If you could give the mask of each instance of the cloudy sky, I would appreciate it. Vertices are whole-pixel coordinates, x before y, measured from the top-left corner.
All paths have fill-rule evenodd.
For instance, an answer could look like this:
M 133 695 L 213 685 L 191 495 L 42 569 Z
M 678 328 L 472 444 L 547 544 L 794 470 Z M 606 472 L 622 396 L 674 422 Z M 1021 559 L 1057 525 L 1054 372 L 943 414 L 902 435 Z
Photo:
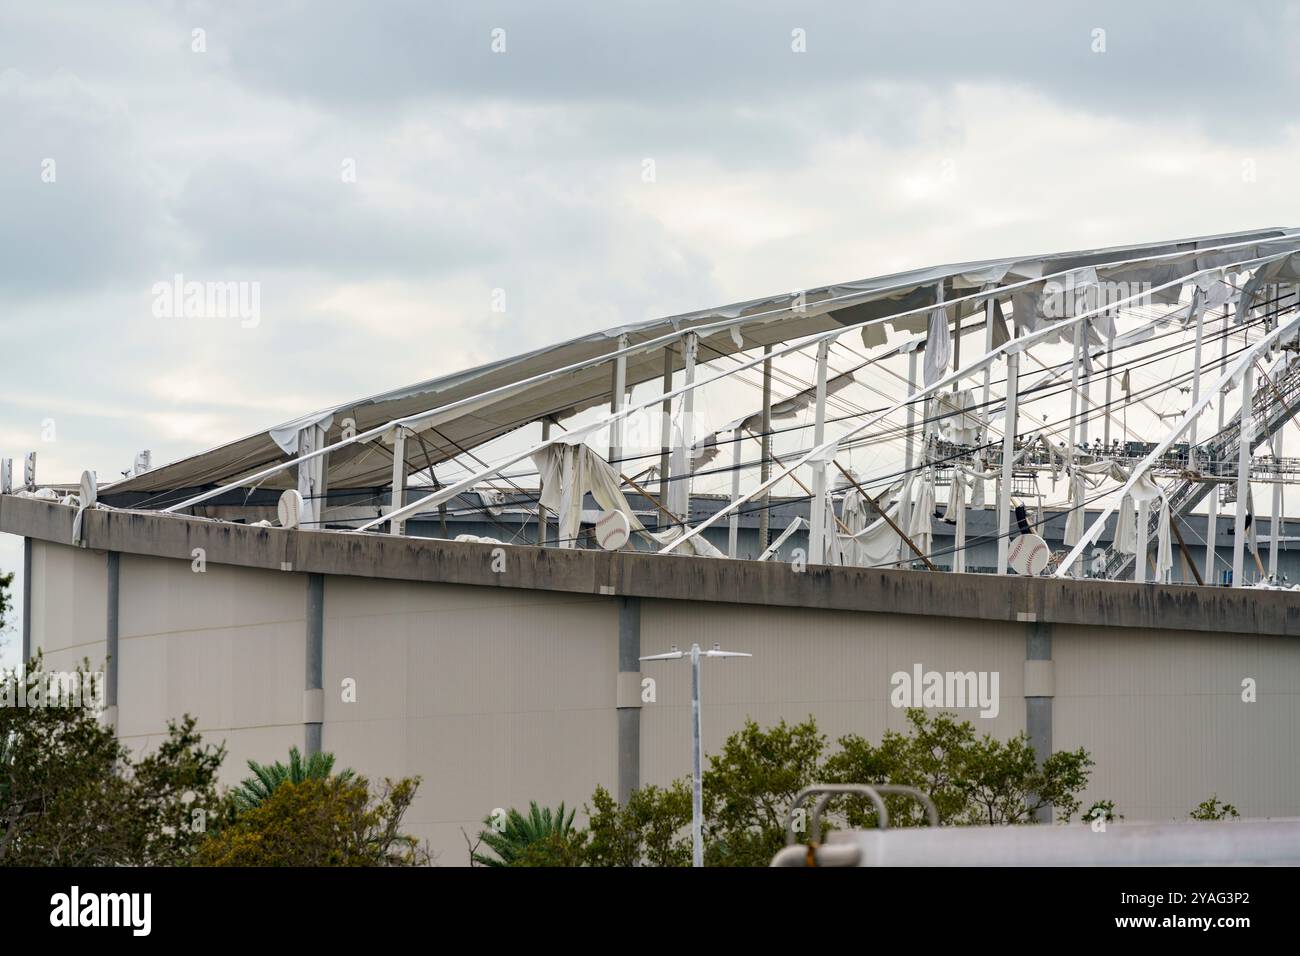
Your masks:
M 1300 4 L 855 2 L 468 3 L 0 2 L 0 455 L 38 450 L 40 479 L 74 481 L 86 467 L 114 477 L 145 447 L 158 464 L 324 406 L 622 322 L 945 261 L 1050 251 L 1300 223 L 1294 179 L 1299 170 Z M 179 275 L 193 281 L 257 283 L 259 320 L 158 314 L 154 285 Z M 0 535 L 0 567 L 12 567 L 22 551 L 14 539 Z M 504 290 L 506 311 L 493 311 L 493 290 Z

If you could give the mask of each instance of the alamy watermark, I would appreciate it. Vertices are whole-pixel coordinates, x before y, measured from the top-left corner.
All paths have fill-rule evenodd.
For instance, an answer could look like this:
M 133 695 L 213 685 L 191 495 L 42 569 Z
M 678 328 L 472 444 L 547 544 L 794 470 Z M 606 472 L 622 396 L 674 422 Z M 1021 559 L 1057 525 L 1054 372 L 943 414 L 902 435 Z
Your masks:
M 1044 283 L 1041 296 L 1041 312 L 1046 317 L 1056 319 L 1073 317 L 1084 313 L 1116 308 L 1122 303 L 1124 308 L 1150 307 L 1151 303 L 1152 283 L 1145 281 L 1140 282 L 1110 281 L 1078 281 L 1071 272 L 1062 279 L 1052 279 Z
M 183 274 L 177 273 L 171 281 L 155 282 L 150 290 L 153 296 L 152 313 L 156 318 L 237 318 L 242 328 L 256 328 L 260 323 L 260 281 L 187 281 Z
M 104 705 L 105 675 L 103 671 L 79 671 L 50 671 L 28 678 L 22 678 L 11 674 L 0 680 L 0 707 L 53 707 L 102 709 Z
M 980 707 L 980 717 L 995 718 L 999 712 L 999 693 L 1000 673 L 983 671 L 951 672 L 925 671 L 922 663 L 915 663 L 911 672 L 899 671 L 892 675 L 890 701 L 895 708 L 951 708 Z

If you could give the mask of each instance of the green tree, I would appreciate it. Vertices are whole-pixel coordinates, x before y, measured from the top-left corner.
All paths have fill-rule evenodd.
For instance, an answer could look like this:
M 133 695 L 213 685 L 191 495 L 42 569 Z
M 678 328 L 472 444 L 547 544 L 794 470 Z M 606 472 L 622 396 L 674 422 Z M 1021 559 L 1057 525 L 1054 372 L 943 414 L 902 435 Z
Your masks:
M 6 574 L 0 574 L 0 633 L 2 633 L 7 624 L 7 614 L 12 606 L 12 600 L 9 593 L 9 589 L 15 575 L 11 572 Z
M 908 732 L 885 731 L 878 746 L 855 734 L 844 735 L 838 742 L 840 749 L 826 761 L 824 782 L 878 784 L 888 783 L 912 786 L 927 794 L 935 804 L 941 823 L 945 825 L 963 822 L 969 807 L 966 771 L 969 753 L 977 741 L 974 728 L 969 721 L 958 722 L 953 714 L 941 712 L 930 718 L 923 709 L 916 708 L 906 711 Z M 901 796 L 885 796 L 890 827 L 917 826 L 926 822 L 925 808 L 914 799 Z M 844 821 L 853 828 L 869 828 L 878 825 L 873 805 L 863 798 L 843 797 L 838 800 L 845 808 Z
M 840 750 L 826 761 L 827 782 L 890 783 L 914 786 L 932 798 L 943 825 L 1010 824 L 1029 822 L 1038 810 L 1052 806 L 1060 819 L 1068 821 L 1079 809 L 1078 795 L 1086 786 L 1093 762 L 1085 750 L 1054 752 L 1040 762 L 1024 733 L 1002 742 L 988 734 L 978 738 L 970 721 L 958 722 L 954 714 L 942 712 L 931 717 L 921 708 L 907 710 L 908 732 L 886 731 L 877 747 L 856 734 L 839 738 Z M 915 826 L 925 822 L 924 809 L 915 801 L 904 797 L 885 797 L 890 826 Z M 876 812 L 862 798 L 841 798 L 846 807 L 842 817 L 852 827 L 876 826 Z
M 291 747 L 289 765 L 278 762 L 265 767 L 250 759 L 247 763 L 254 776 L 246 779 L 232 792 L 237 809 L 242 812 L 258 806 L 266 800 L 279 785 L 286 783 L 301 783 L 307 780 L 324 780 L 330 778 L 335 759 L 332 753 L 318 752 L 303 760 L 299 748 Z M 353 770 L 345 769 L 336 776 L 344 782 L 354 778 Z
M 1200 821 L 1215 821 L 1233 818 L 1239 818 L 1239 814 L 1235 806 L 1219 800 L 1215 794 L 1191 811 L 1189 815 L 1190 819 Z
M 689 866 L 691 862 L 691 842 L 689 832 L 691 820 L 691 790 L 688 782 L 681 778 L 665 789 L 649 785 L 632 792 L 625 806 L 620 806 L 603 787 L 598 786 L 586 811 L 590 818 L 585 858 L 587 864 L 593 866 L 625 867 L 636 866 L 671 867 Z
M 414 837 L 400 833 L 401 820 L 418 790 L 419 778 L 405 778 L 395 783 L 387 779 L 379 796 L 371 796 L 368 781 L 362 777 L 337 776 L 280 782 L 261 803 L 243 812 L 199 845 L 193 864 L 199 866 L 413 866 L 429 862 L 429 856 Z
M 1124 819 L 1124 815 L 1118 813 L 1114 800 L 1097 800 L 1083 814 L 1081 819 L 1085 823 L 1090 823 L 1099 819 L 1109 822 L 1115 822 Z
M 471 853 L 471 862 L 490 867 L 569 865 L 581 865 L 585 832 L 572 827 L 575 811 L 566 812 L 562 802 L 555 812 L 532 801 L 527 817 L 512 808 L 499 822 L 490 817 L 484 819 L 484 827 L 479 836 L 480 842 L 493 852 L 495 856 L 475 851 Z
M 167 736 L 153 754 L 135 761 L 110 728 L 102 726 L 95 706 L 67 706 L 44 693 L 50 684 L 39 653 L 29 664 L 25 676 L 10 672 L 0 676 L 0 695 L 15 705 L 0 706 L 0 865 L 112 866 L 179 865 L 188 861 L 208 830 L 227 816 L 229 804 L 217 795 L 216 780 L 225 748 L 204 745 L 191 716 L 169 724 Z M 86 661 L 76 671 L 78 681 L 92 673 Z
M 711 757 L 709 769 L 702 774 L 706 831 L 706 862 L 712 865 L 765 866 L 784 844 L 786 818 L 797 793 L 814 782 L 823 782 L 822 758 L 827 742 L 811 716 L 799 724 L 787 725 L 784 720 L 766 731 L 751 719 L 725 741 L 721 753 Z

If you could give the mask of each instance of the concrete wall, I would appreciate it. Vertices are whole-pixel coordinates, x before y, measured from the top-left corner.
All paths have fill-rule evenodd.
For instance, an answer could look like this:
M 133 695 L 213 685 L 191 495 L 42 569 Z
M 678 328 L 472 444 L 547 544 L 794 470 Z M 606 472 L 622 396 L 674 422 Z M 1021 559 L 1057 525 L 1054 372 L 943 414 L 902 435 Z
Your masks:
M 494 808 L 527 807 L 528 801 L 580 807 L 600 782 L 612 790 L 616 784 L 617 728 L 614 711 L 617 662 L 618 610 L 613 600 L 539 592 L 328 577 L 325 590 L 323 749 L 335 754 L 339 762 L 375 779 L 419 773 L 424 782 L 407 818 L 409 832 L 429 841 L 446 865 L 466 863 L 462 830 L 475 835 Z M 344 680 L 355 681 L 355 702 L 344 702 Z
M 239 780 L 246 758 L 273 761 L 307 740 L 307 720 L 323 718 L 322 747 L 371 778 L 420 774 L 425 780 L 407 822 L 450 866 L 467 861 L 460 827 L 470 831 L 497 807 L 586 802 L 598 782 L 615 794 L 633 773 L 640 782 L 665 784 L 689 768 L 689 664 L 657 663 L 620 678 L 620 652 L 657 653 L 696 641 L 754 653 L 753 659 L 704 662 L 704 724 L 706 754 L 751 717 L 764 725 L 814 716 L 831 740 L 850 731 L 872 739 L 904 722 L 889 697 L 896 670 L 997 671 L 1000 713 L 992 719 L 964 710 L 980 732 L 1002 737 L 1023 731 L 1054 749 L 1086 747 L 1097 762 L 1086 799 L 1114 798 L 1127 820 L 1178 819 L 1214 792 L 1248 815 L 1300 815 L 1300 761 L 1292 741 L 1300 709 L 1300 599 L 1294 593 L 844 569 L 795 571 L 784 565 L 509 547 L 500 572 L 492 549 L 480 545 L 328 532 L 297 533 L 157 516 L 87 512 L 87 540 L 119 554 L 119 733 L 137 748 L 154 744 L 170 719 L 193 712 L 207 738 L 230 746 L 223 779 Z M 70 545 L 70 508 L 2 498 L 0 528 L 33 538 L 33 642 L 61 664 L 105 651 L 108 554 Z M 309 578 L 323 582 L 321 716 L 309 709 Z M 640 704 L 640 676 L 655 679 L 655 702 Z M 195 573 L 189 556 L 196 545 L 207 554 L 206 572 Z M 1257 680 L 1257 702 L 1241 700 L 1245 678 Z M 355 703 L 343 700 L 345 680 L 355 687 Z
M 1300 814 L 1300 762 L 1293 735 L 1300 722 L 1300 640 L 1245 634 L 1207 634 L 1183 631 L 1149 631 L 1062 626 L 1055 628 L 1053 646 L 1056 680 L 1053 722 L 1055 746 L 1059 749 L 1087 748 L 1097 760 L 1085 800 L 1113 798 L 1129 820 L 1182 819 L 1191 808 L 1216 792 L 1247 816 L 1295 816 Z M 1243 701 L 1243 680 L 1255 681 L 1256 701 Z
M 727 736 L 742 727 L 748 716 L 765 727 L 779 722 L 796 723 L 812 715 L 831 741 L 851 732 L 878 741 L 885 729 L 904 730 L 905 711 L 890 705 L 890 675 L 921 663 L 926 670 L 998 671 L 1002 705 L 996 718 L 980 718 L 977 707 L 951 709 L 986 732 L 1003 738 L 1024 731 L 1023 679 L 1025 643 L 1023 628 L 973 621 L 951 628 L 936 628 L 932 620 L 913 615 L 741 608 L 725 604 L 642 601 L 642 653 L 663 653 L 674 643 L 687 649 L 693 641 L 706 648 L 719 641 L 724 649 L 751 652 L 754 658 L 706 660 L 702 665 L 703 735 L 705 754 L 718 752 Z M 690 773 L 690 667 L 688 662 L 645 663 L 643 675 L 655 679 L 656 703 L 642 708 L 642 770 L 644 783 L 662 785 Z
M 304 745 L 303 706 L 305 575 L 269 572 L 209 564 L 201 574 L 188 562 L 125 554 L 121 559 L 118 688 L 118 733 L 131 746 L 147 750 L 166 734 L 167 721 L 187 713 L 196 717 L 205 739 L 224 742 L 228 751 L 222 770 L 222 781 L 233 784 L 247 775 L 246 761 L 285 759 L 290 747 Z
M 72 671 L 84 660 L 89 660 L 92 671 L 104 669 L 106 654 L 107 584 L 107 558 L 104 552 L 70 548 L 37 540 L 32 542 L 31 629 L 31 648 L 43 650 L 47 670 Z

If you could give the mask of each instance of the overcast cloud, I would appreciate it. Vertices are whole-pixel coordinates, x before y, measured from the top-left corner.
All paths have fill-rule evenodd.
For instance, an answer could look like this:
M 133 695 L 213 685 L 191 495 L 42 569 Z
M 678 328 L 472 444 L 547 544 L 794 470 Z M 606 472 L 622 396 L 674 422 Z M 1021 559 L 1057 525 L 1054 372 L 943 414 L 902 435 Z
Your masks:
M 0 454 L 38 450 L 41 479 L 74 481 L 84 468 L 115 477 L 141 448 L 166 462 L 334 402 L 433 376 L 609 325 L 932 263 L 1300 223 L 1293 179 L 1300 166 L 1295 100 L 1300 84 L 1300 3 L 719 3 L 253 3 L 23 3 L 0 1 L 0 328 Z M 190 279 L 260 283 L 261 322 L 156 317 L 151 288 L 179 273 Z M 0 535 L 0 568 L 16 563 L 16 541 Z M 506 314 L 491 311 L 492 289 L 506 290 Z

